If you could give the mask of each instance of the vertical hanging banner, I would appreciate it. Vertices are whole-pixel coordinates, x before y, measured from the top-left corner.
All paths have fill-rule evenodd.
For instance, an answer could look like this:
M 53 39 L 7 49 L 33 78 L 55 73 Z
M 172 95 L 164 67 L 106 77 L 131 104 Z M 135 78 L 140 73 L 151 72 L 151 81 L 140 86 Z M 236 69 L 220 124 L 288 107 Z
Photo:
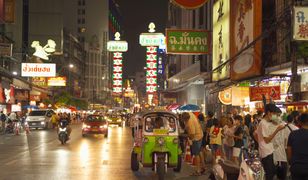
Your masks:
M 156 48 L 162 44 L 162 39 L 166 39 L 162 33 L 155 33 L 155 25 L 154 23 L 150 23 L 148 27 L 149 27 L 149 33 L 144 33 L 140 34 L 139 38 L 139 42 L 141 46 L 145 46 L 147 50 L 146 53 L 146 91 L 148 100 L 148 104 L 151 105 L 157 104 L 158 102 L 159 101 L 155 102 L 153 101 L 157 100 L 157 52 L 158 48 Z
M 303 40 L 307 41 L 308 39 L 308 8 L 306 5 L 305 7 L 301 6 L 295 6 L 293 12 L 294 12 L 293 19 L 293 39 L 296 40 Z
M 230 34 L 231 42 L 230 51 L 231 57 L 235 57 L 238 53 L 240 51 L 245 48 L 259 36 L 261 35 L 262 27 L 262 0 L 233 0 L 231 4 L 231 9 L 230 16 L 234 18 L 230 18 Z M 261 41 L 257 41 L 254 46 L 251 47 L 244 51 L 233 60 L 231 62 L 231 69 L 230 67 L 231 75 L 231 80 L 240 80 L 259 75 L 261 74 Z
M 120 41 L 120 33 L 116 32 L 115 35 L 115 41 L 108 41 L 107 44 L 107 49 L 109 52 L 113 52 L 113 91 L 112 91 L 114 96 L 121 96 L 123 92 L 123 80 L 122 76 L 123 72 L 123 62 L 122 64 L 123 58 L 123 53 L 121 52 L 126 52 L 128 49 L 128 45 L 126 41 Z
M 146 47 L 147 51 L 145 52 L 147 53 L 146 64 L 147 71 L 146 72 L 146 93 L 149 94 L 155 93 L 157 90 L 157 47 L 153 46 Z
M 114 53 L 113 54 L 113 95 L 118 96 L 116 95 L 121 95 L 122 91 L 122 83 L 123 79 L 122 78 L 122 53 L 118 52 Z
M 212 36 L 213 40 L 213 51 L 212 49 L 213 55 L 212 54 L 213 58 L 212 66 L 213 68 L 212 81 L 216 81 L 223 80 L 229 78 L 230 70 L 230 63 L 226 61 L 228 61 L 230 57 L 230 0 L 217 0 L 214 5 L 213 8 L 213 32 Z

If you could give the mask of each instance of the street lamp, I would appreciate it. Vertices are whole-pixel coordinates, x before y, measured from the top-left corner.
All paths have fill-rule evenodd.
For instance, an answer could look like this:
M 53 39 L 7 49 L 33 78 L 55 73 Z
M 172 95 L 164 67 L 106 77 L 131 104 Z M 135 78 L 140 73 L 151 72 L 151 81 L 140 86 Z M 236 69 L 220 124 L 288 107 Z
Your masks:
M 74 64 L 69 64 L 69 68 L 73 68 L 74 66 Z
M 15 71 L 13 71 L 12 74 L 16 76 L 18 73 Z

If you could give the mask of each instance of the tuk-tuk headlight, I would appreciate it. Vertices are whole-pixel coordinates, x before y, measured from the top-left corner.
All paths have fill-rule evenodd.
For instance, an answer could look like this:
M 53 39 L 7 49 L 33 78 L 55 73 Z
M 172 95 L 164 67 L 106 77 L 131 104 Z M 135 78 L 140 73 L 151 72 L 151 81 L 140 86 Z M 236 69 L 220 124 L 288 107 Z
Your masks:
M 173 141 L 174 144 L 178 144 L 179 141 L 178 138 L 174 138 Z
M 160 139 L 159 137 L 157 141 L 159 145 L 164 145 L 165 142 L 163 137 L 160 137 Z

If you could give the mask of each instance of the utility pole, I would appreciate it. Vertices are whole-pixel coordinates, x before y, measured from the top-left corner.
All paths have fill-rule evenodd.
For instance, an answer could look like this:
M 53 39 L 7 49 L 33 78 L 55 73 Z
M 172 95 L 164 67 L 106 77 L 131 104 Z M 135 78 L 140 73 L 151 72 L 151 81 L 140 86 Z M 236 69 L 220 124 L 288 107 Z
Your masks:
M 297 72 L 297 56 L 296 58 L 297 50 L 297 43 L 294 39 L 292 42 L 291 40 L 291 64 L 292 62 L 291 71 L 292 75 L 291 76 L 291 85 L 292 101 L 295 102 L 300 100 L 300 77 Z M 296 0 L 292 0 L 291 6 L 292 10 L 294 6 L 297 5 L 297 1 Z M 293 19 L 292 19 L 291 22 L 295 20 Z M 294 11 L 293 14 L 295 13 Z
M 92 110 L 94 110 L 94 98 L 95 94 L 94 85 L 93 85 L 92 98 Z

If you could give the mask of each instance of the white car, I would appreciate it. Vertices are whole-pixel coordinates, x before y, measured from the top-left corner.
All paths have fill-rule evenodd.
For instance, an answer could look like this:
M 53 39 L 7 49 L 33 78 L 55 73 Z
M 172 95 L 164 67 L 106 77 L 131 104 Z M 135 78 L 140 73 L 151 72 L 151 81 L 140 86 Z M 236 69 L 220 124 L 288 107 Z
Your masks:
M 45 109 L 42 109 L 38 110 L 34 110 L 30 112 L 26 119 L 27 124 L 28 122 L 29 128 L 34 128 L 38 129 L 39 128 L 48 129 L 50 122 L 51 124 L 51 119 L 52 115 L 54 112 L 53 110 Z

